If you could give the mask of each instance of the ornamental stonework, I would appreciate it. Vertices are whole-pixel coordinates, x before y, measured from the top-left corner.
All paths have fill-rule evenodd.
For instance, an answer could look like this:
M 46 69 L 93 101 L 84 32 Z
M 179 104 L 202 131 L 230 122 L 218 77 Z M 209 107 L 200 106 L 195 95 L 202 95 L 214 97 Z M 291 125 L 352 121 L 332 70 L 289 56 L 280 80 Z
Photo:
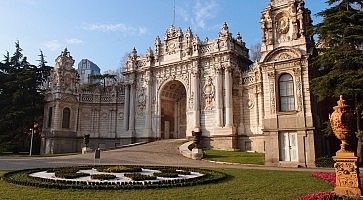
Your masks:
M 205 110 L 212 110 L 214 108 L 215 104 L 215 86 L 214 86 L 212 78 L 209 76 L 207 79 L 205 84 L 203 88 L 203 95 L 205 102 Z

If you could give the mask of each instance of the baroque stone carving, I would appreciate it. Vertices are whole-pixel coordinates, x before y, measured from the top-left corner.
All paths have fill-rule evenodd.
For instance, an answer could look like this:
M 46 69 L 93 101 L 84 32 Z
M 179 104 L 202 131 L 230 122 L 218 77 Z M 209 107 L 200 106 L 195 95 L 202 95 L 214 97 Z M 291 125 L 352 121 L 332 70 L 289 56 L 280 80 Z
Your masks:
M 188 106 L 191 111 L 194 107 L 194 92 L 192 92 L 188 100 L 188 105 L 190 106 Z
M 253 99 L 248 99 L 247 101 L 247 105 L 248 109 L 251 109 L 249 110 L 253 109 L 253 108 L 255 104 Z
M 295 68 L 293 69 L 296 81 L 296 86 L 297 102 L 297 110 L 300 111 L 302 110 L 302 88 L 301 73 L 301 69 L 299 68 Z
M 342 95 L 341 97 L 340 95 L 340 99 L 337 103 L 338 105 L 334 107 L 334 111 L 329 117 L 331 125 L 331 127 L 336 137 L 340 140 L 341 140 L 341 148 L 338 152 L 344 152 L 348 151 L 349 145 L 349 141 L 353 135 L 353 129 L 352 131 L 354 121 L 354 117 L 352 112 L 350 110 L 350 106 L 346 105 Z
M 145 88 L 144 89 L 143 87 L 138 90 L 137 101 L 137 113 L 139 116 L 143 116 L 144 114 L 144 110 L 146 105 L 146 101 Z
M 342 96 L 340 96 L 340 100 L 338 101 L 338 105 L 334 107 L 334 112 L 329 116 L 332 129 L 337 138 L 342 142 L 340 150 L 336 152 L 336 156 L 334 157 L 335 165 L 334 164 L 336 175 L 336 185 L 334 189 L 335 193 L 339 195 L 346 195 L 360 197 L 361 195 L 361 189 L 359 173 L 359 168 L 357 167 L 357 163 L 358 157 L 355 156 L 353 151 L 349 150 L 349 144 L 352 139 L 354 122 L 353 118 L 353 114 L 350 109 L 350 106 L 346 105 L 344 100 Z
M 272 72 L 268 72 L 269 81 L 270 89 L 270 101 L 271 111 L 270 109 L 271 114 L 274 114 L 276 111 L 276 102 L 275 98 L 276 100 L 275 91 L 275 73 L 273 70 Z
M 213 83 L 212 78 L 209 76 L 203 88 L 204 97 L 205 101 L 205 110 L 212 110 L 214 108 L 215 92 L 215 87 Z
M 285 16 L 284 16 L 280 18 L 279 18 L 277 22 L 277 31 L 281 34 L 286 34 L 289 30 L 289 18 Z

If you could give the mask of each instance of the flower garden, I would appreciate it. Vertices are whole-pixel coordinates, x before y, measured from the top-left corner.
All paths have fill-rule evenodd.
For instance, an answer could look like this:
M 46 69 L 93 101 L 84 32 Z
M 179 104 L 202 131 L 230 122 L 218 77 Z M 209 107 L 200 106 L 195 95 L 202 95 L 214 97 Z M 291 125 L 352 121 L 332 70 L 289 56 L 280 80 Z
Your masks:
M 29 169 L 17 171 L 9 172 L 4 175 L 3 179 L 8 182 L 23 185 L 50 188 L 65 189 L 69 188 L 76 189 L 135 189 L 150 188 L 173 187 L 190 186 L 220 181 L 227 177 L 224 173 L 211 170 L 191 168 L 169 167 L 121 166 L 99 166 L 95 167 L 89 166 L 80 166 L 78 167 L 48 168 Z
M 294 200 L 354 200 L 358 199 L 354 197 L 343 196 L 339 196 L 334 193 L 329 191 L 330 192 L 320 192 L 306 195 L 306 196 L 301 197 L 293 199 Z M 316 178 L 324 181 L 328 183 L 334 187 L 336 183 L 336 177 L 334 172 L 313 172 L 311 175 Z

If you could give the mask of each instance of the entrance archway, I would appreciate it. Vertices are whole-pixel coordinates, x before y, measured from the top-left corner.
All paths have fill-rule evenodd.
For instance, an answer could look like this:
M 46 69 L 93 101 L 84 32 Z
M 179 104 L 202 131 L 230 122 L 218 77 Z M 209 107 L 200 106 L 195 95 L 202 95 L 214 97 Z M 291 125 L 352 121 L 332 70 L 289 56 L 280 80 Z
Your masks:
M 161 136 L 162 139 L 167 139 L 186 138 L 187 119 L 186 114 L 186 90 L 183 84 L 180 81 L 174 80 L 167 83 L 162 89 L 160 93 L 161 122 L 160 126 Z

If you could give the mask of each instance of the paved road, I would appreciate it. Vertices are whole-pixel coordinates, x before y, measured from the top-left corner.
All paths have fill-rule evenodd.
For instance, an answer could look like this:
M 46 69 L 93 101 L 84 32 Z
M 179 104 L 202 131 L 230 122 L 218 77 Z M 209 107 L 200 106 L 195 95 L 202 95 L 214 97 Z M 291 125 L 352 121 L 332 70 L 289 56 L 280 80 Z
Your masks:
M 236 168 L 257 169 L 280 170 L 286 170 L 303 171 L 307 170 L 311 171 L 317 169 L 287 168 L 280 168 L 257 166 L 231 165 L 213 163 L 205 161 L 192 160 L 184 157 L 179 153 L 178 148 L 185 141 L 181 140 L 163 140 L 155 142 L 109 151 L 105 151 L 101 153 L 101 164 L 123 164 L 146 165 L 156 165 L 181 166 L 211 168 Z M 79 165 L 94 164 L 93 153 L 83 155 L 75 155 L 51 157 L 12 157 L 6 156 L 0 157 L 0 170 L 12 170 L 29 168 L 48 167 Z

